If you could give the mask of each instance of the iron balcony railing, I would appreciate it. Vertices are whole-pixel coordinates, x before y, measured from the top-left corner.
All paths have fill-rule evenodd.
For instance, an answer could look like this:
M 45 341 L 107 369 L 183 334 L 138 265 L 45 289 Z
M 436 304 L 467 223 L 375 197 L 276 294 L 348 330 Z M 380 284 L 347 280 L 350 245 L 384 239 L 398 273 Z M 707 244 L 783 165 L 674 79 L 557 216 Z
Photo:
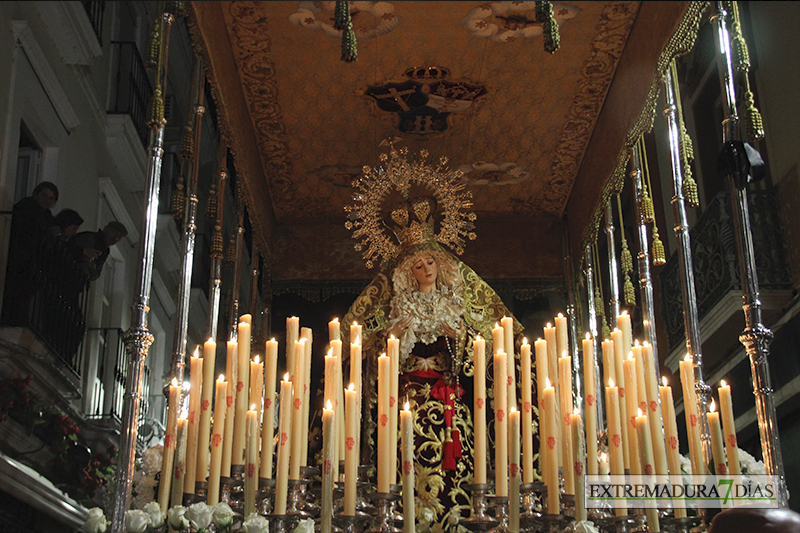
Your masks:
M 82 1 L 83 6 L 89 19 L 91 25 L 101 47 L 103 44 L 102 39 L 104 12 L 105 10 L 105 1 Z
M 116 58 L 117 68 L 114 89 L 114 96 L 108 113 L 115 114 L 128 114 L 132 120 L 142 144 L 146 147 L 149 140 L 149 130 L 147 126 L 147 108 L 153 89 L 135 42 L 112 41 L 113 52 Z

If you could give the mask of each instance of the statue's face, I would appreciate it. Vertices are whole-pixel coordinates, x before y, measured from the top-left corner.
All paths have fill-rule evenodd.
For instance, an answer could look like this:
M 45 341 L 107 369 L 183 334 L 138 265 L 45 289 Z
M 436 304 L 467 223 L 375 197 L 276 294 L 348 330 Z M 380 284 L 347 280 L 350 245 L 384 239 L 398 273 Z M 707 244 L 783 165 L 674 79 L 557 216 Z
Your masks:
M 438 273 L 438 268 L 435 259 L 430 255 L 425 255 L 412 264 L 412 271 L 421 289 L 435 285 L 436 280 Z

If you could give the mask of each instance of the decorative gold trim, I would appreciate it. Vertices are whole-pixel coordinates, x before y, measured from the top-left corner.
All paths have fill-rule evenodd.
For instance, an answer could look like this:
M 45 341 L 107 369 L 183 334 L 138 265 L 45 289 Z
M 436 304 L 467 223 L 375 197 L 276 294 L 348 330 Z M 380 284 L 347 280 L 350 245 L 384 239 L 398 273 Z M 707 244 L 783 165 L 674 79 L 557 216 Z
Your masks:
M 652 130 L 655 118 L 657 99 L 664 76 L 672 61 L 677 57 L 687 53 L 694 47 L 703 13 L 711 3 L 703 1 L 695 1 L 691 3 L 665 48 L 660 55 L 656 65 L 656 70 L 642 111 L 627 135 L 626 141 L 619 154 L 616 166 L 609 179 L 607 184 L 596 205 L 588 226 L 581 240 L 580 249 L 584 249 L 597 240 L 599 225 L 605 213 L 605 207 L 612 195 L 621 192 L 624 187 L 627 166 L 633 146 L 641 135 Z

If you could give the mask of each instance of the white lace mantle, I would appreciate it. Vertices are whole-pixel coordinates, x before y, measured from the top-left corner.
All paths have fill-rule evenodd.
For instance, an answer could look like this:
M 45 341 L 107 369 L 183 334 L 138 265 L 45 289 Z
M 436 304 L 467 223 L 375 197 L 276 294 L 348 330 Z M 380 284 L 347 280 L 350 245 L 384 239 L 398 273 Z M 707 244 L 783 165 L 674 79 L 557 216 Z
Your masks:
M 455 292 L 445 287 L 430 293 L 424 293 L 416 291 L 402 293 L 392 299 L 390 319 L 387 330 L 391 330 L 397 322 L 406 317 L 410 316 L 412 320 L 410 327 L 400 339 L 400 360 L 401 364 L 405 361 L 416 343 L 421 342 L 427 345 L 433 344 L 441 334 L 441 325 L 445 323 L 458 330 L 463 310 L 463 306 L 459 291 Z

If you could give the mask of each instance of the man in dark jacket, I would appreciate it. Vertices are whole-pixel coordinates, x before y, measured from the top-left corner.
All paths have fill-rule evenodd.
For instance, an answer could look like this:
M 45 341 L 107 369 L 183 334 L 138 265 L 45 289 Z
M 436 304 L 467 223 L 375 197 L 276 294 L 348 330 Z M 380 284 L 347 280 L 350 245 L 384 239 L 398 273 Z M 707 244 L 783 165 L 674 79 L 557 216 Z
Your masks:
M 111 221 L 104 228 L 95 232 L 81 232 L 70 240 L 70 247 L 74 256 L 81 267 L 87 274 L 90 282 L 99 278 L 105 262 L 110 252 L 110 247 L 118 243 L 128 232 L 124 225 L 116 221 Z

